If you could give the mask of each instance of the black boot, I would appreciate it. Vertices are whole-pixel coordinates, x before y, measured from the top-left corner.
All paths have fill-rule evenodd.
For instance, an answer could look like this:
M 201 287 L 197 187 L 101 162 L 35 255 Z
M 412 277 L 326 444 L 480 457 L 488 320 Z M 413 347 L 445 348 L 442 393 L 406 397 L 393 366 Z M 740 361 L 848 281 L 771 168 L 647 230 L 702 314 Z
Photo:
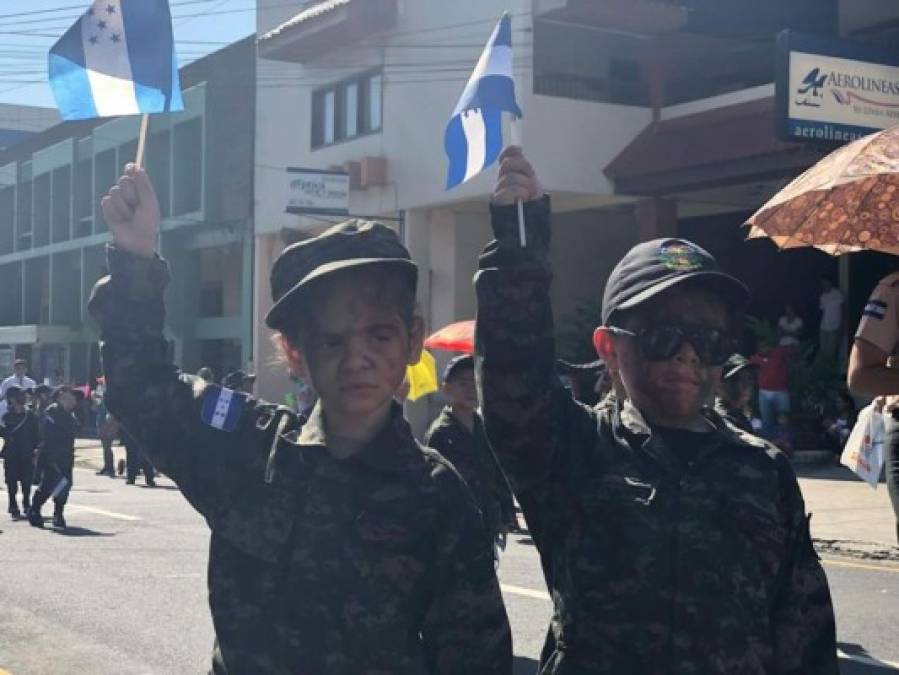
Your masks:
M 56 505 L 54 510 L 53 525 L 54 528 L 65 529 L 67 525 L 63 515 L 64 505 Z
M 40 507 L 31 506 L 27 513 L 27 517 L 29 522 L 32 526 L 42 528 L 44 527 L 43 518 L 41 514 Z
M 21 515 L 15 496 L 10 492 L 9 499 L 9 503 L 8 512 L 12 518 L 19 518 Z

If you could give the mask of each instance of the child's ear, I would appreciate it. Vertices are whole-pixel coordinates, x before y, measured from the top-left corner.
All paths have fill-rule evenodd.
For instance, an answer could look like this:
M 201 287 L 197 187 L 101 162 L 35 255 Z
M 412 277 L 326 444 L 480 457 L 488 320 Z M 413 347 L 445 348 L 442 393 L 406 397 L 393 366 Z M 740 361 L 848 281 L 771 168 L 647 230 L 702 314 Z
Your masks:
M 424 333 L 424 320 L 419 316 L 414 316 L 410 327 L 409 336 L 409 344 L 410 348 L 408 360 L 408 365 L 416 365 L 420 360 L 423 349 Z
M 613 337 L 611 333 L 606 327 L 601 326 L 595 329 L 593 336 L 593 344 L 598 356 L 611 368 L 611 360 L 617 361 L 617 354 Z

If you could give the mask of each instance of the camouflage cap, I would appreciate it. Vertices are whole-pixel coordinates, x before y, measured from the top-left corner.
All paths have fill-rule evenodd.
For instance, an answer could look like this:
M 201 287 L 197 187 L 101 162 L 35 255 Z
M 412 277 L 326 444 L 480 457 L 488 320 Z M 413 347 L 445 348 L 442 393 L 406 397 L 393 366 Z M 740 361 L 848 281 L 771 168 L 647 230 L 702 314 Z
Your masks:
M 602 320 L 604 325 L 610 325 L 610 320 L 615 312 L 633 308 L 665 290 L 691 279 L 701 281 L 703 286 L 719 294 L 733 307 L 741 309 L 749 302 L 749 290 L 742 282 L 720 270 L 714 257 L 696 244 L 682 239 L 658 239 L 638 244 L 631 249 L 614 268 L 607 281 L 603 297 Z
M 735 353 L 729 357 L 724 365 L 722 377 L 724 379 L 728 379 L 736 375 L 746 368 L 755 369 L 759 368 L 756 364 L 750 361 L 744 356 L 738 353 Z
M 417 268 L 406 248 L 392 229 L 378 222 L 359 220 L 350 220 L 330 228 L 316 237 L 291 245 L 283 251 L 274 264 L 270 277 L 272 298 L 275 303 L 266 316 L 266 324 L 273 329 L 283 328 L 303 291 L 312 282 L 334 273 L 351 268 L 370 265 L 392 265 L 403 271 L 414 290 L 417 284 Z

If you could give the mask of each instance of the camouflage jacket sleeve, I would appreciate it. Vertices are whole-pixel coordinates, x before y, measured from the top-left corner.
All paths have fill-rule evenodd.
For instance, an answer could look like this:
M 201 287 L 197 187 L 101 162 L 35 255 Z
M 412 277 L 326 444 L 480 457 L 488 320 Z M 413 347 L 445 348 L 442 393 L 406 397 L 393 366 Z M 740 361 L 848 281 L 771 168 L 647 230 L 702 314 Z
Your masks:
M 202 379 L 180 373 L 170 360 L 163 332 L 165 314 L 164 291 L 169 279 L 168 265 L 162 258 L 147 259 L 138 257 L 109 246 L 107 252 L 109 275 L 97 282 L 88 307 L 101 330 L 101 357 L 107 387 L 105 401 L 109 411 L 134 438 L 154 465 L 177 482 L 184 495 L 208 520 L 234 501 L 247 484 L 248 477 L 255 474 L 261 480 L 279 416 L 274 407 L 258 404 L 251 400 L 244 401 L 236 423 L 226 432 L 202 422 L 201 413 L 206 384 Z
M 434 472 L 443 503 L 442 511 L 448 521 L 441 523 L 436 553 L 438 572 L 434 585 L 434 593 L 425 615 L 422 632 L 430 673 L 437 675 L 457 675 L 464 673 L 483 675 L 512 675 L 513 664 L 511 631 L 495 571 L 492 539 L 487 534 L 473 497 L 460 476 L 441 457 Z
M 791 541 L 788 557 L 781 572 L 779 592 L 776 597 L 771 620 L 771 629 L 775 644 L 776 672 L 780 675 L 839 675 L 835 629 L 835 618 L 827 578 L 812 543 L 803 500 L 795 475 L 786 457 L 780 455 L 780 467 L 783 504 L 791 526 Z
M 554 327 L 550 297 L 551 270 L 549 265 L 550 219 L 549 197 L 526 204 L 524 209 L 527 228 L 527 248 L 519 245 L 516 207 L 492 207 L 492 218 L 495 240 L 488 245 L 480 259 L 475 282 L 478 305 L 476 333 L 476 361 L 482 414 L 488 439 L 516 494 L 546 482 L 555 459 L 557 407 L 572 399 L 562 388 L 555 371 Z

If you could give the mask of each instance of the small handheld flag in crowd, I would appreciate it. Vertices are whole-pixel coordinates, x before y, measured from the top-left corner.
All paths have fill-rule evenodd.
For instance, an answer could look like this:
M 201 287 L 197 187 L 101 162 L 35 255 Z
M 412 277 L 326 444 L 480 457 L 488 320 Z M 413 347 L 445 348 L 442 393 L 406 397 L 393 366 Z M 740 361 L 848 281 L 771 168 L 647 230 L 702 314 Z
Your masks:
M 512 63 L 511 28 L 511 17 L 505 13 L 496 26 L 458 102 L 445 132 L 445 149 L 449 159 L 447 190 L 469 180 L 496 161 L 503 147 L 502 126 L 502 112 L 508 112 L 519 118 L 523 115 L 516 101 Z
M 516 100 L 513 64 L 511 16 L 505 12 L 497 24 L 458 102 L 445 132 L 444 145 L 449 161 L 447 180 L 447 190 L 472 179 L 496 161 L 503 149 L 502 116 L 504 112 L 511 113 L 517 120 L 523 116 Z M 525 246 L 525 235 L 522 206 L 519 201 L 519 221 L 521 244 Z
M 96 0 L 49 51 L 49 81 L 62 117 L 66 120 L 179 111 L 183 109 L 170 9 L 167 0 Z

